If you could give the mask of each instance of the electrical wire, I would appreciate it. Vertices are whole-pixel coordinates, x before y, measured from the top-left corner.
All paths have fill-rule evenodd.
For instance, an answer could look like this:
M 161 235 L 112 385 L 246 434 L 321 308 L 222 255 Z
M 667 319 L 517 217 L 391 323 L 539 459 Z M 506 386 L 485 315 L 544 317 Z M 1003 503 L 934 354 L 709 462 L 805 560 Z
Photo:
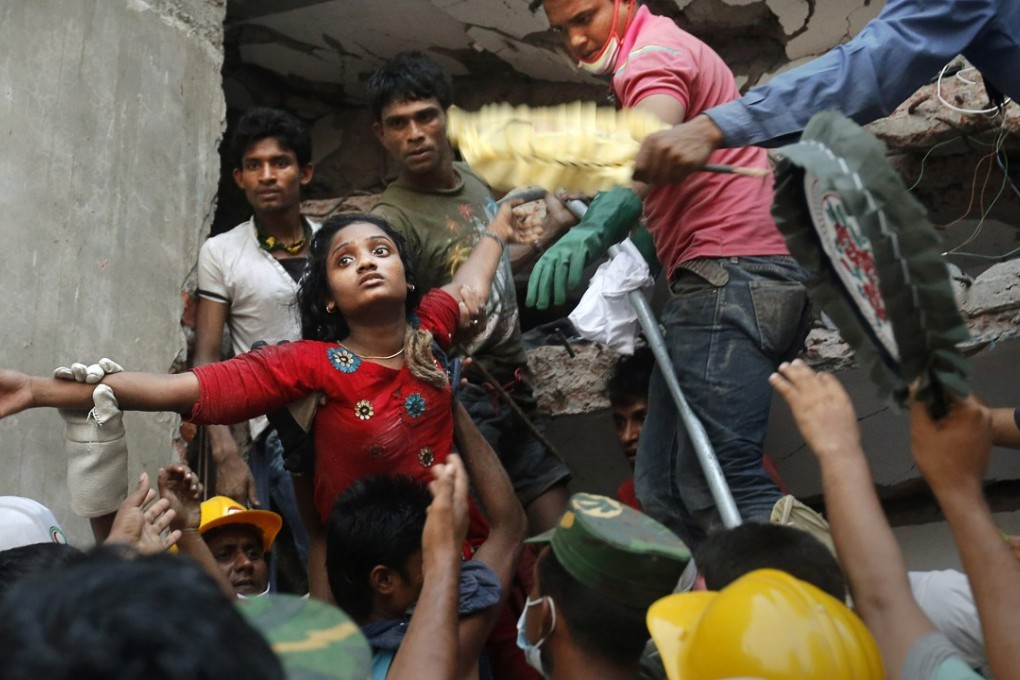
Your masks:
M 1009 257 L 1014 253 L 1020 252 L 1020 248 L 998 256 L 987 256 L 975 253 L 962 252 L 960 249 L 972 242 L 978 237 L 989 214 L 1004 192 L 1006 187 L 1011 186 L 1016 192 L 1016 187 L 1009 176 L 1007 164 L 1003 159 L 1002 145 L 1006 137 L 1007 129 L 1003 120 L 994 150 L 989 154 L 981 158 L 975 168 L 970 202 L 964 215 L 943 227 L 944 229 L 959 223 L 969 215 L 973 202 L 977 176 L 980 166 L 987 160 L 995 159 L 1003 174 L 1003 180 L 998 191 L 986 208 L 984 202 L 984 196 L 993 167 L 990 162 L 984 181 L 979 199 L 980 219 L 972 232 L 966 239 L 949 250 L 942 253 L 943 256 L 952 255 L 957 255 L 997 261 Z
M 942 93 L 942 83 L 945 77 L 946 71 L 952 63 L 951 62 L 942 67 L 936 82 L 936 97 L 943 105 L 950 109 L 959 113 L 968 114 L 989 114 L 994 115 L 1001 111 L 1002 107 L 994 105 L 984 109 L 971 109 L 959 107 L 951 103 L 945 99 Z M 977 84 L 976 82 L 965 78 L 960 75 L 968 71 L 977 70 L 973 67 L 967 67 L 957 72 L 954 77 L 968 84 Z M 1003 101 L 1003 106 L 1011 100 L 1007 98 Z

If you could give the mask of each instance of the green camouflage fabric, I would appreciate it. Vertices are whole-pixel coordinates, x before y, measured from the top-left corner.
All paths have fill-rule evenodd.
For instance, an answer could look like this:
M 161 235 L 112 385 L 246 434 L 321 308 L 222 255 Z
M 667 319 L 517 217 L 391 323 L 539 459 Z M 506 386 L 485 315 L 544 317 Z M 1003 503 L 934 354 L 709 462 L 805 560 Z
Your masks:
M 644 514 L 605 496 L 579 493 L 571 496 L 565 513 L 556 527 L 525 542 L 537 544 L 549 543 L 553 554 L 566 571 L 580 583 L 624 604 L 644 608 L 673 591 L 691 555 L 686 545 L 666 527 Z
M 238 601 L 238 607 L 252 625 L 259 629 L 281 661 L 289 680 L 365 680 L 371 676 L 371 651 L 358 626 L 340 609 L 319 601 L 285 594 L 269 594 L 264 596 Z
M 783 147 L 776 171 L 776 195 L 772 212 L 792 254 L 809 274 L 807 285 L 812 301 L 831 317 L 882 395 L 905 406 L 910 383 L 920 378 L 918 395 L 936 418 L 947 411 L 949 395 L 968 395 L 969 363 L 956 345 L 970 338 L 958 309 L 946 266 L 940 256 L 939 239 L 928 220 L 925 208 L 911 195 L 886 159 L 886 147 L 881 141 L 836 111 L 826 111 L 812 117 L 799 143 Z M 825 251 L 824 239 L 834 239 L 842 246 L 839 269 Z M 857 287 L 840 279 L 839 270 L 861 273 Z

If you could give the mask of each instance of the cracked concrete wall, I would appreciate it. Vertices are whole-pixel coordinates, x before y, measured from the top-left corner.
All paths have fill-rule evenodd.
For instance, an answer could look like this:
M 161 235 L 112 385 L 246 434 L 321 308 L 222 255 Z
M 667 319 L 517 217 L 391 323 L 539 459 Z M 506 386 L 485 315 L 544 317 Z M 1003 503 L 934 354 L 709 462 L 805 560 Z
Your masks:
M 6 53 L 0 64 L 0 205 L 4 207 L 3 236 L 7 251 L 0 316 L 6 320 L 0 333 L 1 365 L 43 375 L 65 361 L 111 356 L 130 369 L 166 372 L 182 348 L 180 288 L 195 262 L 201 237 L 212 221 L 219 164 L 217 149 L 225 112 L 220 76 L 225 0 L 35 0 L 0 4 L 0 41 Z M 73 540 L 85 545 L 90 539 L 86 523 L 72 516 L 68 506 L 61 420 L 55 410 L 31 410 L 0 422 L 0 446 L 6 470 L 0 477 L 0 494 L 29 495 L 50 506 Z M 178 417 L 163 415 L 128 415 L 131 486 L 142 468 L 152 473 L 172 457 L 171 441 Z
M 303 0 L 286 4 L 271 0 L 231 2 L 228 15 L 224 77 L 228 106 L 236 112 L 255 104 L 284 106 L 312 124 L 318 172 L 307 197 L 328 198 L 376 188 L 393 171 L 370 133 L 370 117 L 364 112 L 365 82 L 372 70 L 399 50 L 416 49 L 427 51 L 451 71 L 457 86 L 457 103 L 470 109 L 497 100 L 543 106 L 574 100 L 603 100 L 607 91 L 603 80 L 579 71 L 561 53 L 558 37 L 548 32 L 544 12 L 530 13 L 526 0 L 385 0 L 354 10 L 342 0 Z M 810 59 L 853 36 L 885 6 L 882 0 L 647 0 L 652 12 L 666 16 L 716 49 L 733 70 L 741 87 L 748 87 Z M 928 94 L 929 103 L 894 117 L 877 133 L 889 142 L 905 174 L 916 176 L 922 156 L 937 143 L 962 134 L 974 137 L 982 117 L 962 120 Z M 960 167 L 974 166 L 982 154 L 967 144 L 941 147 L 931 157 L 919 194 L 930 201 L 937 220 L 953 220 L 967 204 L 966 184 L 960 181 Z M 1004 219 L 1020 215 L 1020 204 L 1006 200 L 997 205 L 992 217 Z M 219 226 L 230 226 L 244 212 L 241 204 Z

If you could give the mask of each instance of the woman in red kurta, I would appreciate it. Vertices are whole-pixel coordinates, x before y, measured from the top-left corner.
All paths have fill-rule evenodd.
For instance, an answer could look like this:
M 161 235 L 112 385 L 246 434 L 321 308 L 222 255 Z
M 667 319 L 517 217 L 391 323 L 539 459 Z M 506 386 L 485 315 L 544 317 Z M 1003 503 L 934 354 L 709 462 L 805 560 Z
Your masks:
M 444 461 L 452 446 L 452 410 L 450 386 L 432 351 L 432 341 L 445 349 L 463 316 L 476 324 L 507 241 L 515 235 L 509 205 L 504 206 L 449 285 L 420 296 L 401 237 L 382 219 L 366 215 L 342 215 L 329 219 L 313 238 L 308 267 L 302 279 L 298 302 L 304 340 L 261 349 L 181 374 L 116 373 L 105 378 L 125 410 L 177 410 L 199 423 L 232 423 L 275 410 L 312 393 L 323 394 L 313 425 L 317 459 L 313 485 L 296 484 L 312 538 L 308 575 L 313 595 L 328 599 L 323 527 L 336 496 L 361 475 L 385 472 L 406 473 L 428 482 L 430 465 Z M 0 370 L 0 418 L 33 406 L 86 408 L 92 405 L 92 385 L 34 377 Z

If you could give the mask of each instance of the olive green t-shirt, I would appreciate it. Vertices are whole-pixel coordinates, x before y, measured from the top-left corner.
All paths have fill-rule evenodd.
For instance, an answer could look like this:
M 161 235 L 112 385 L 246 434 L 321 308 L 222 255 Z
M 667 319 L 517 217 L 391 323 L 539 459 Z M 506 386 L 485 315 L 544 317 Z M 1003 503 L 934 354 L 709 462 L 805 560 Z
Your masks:
M 457 162 L 453 165 L 459 180 L 453 189 L 423 191 L 395 182 L 387 187 L 373 213 L 388 220 L 406 239 L 416 275 L 420 283 L 427 288 L 442 286 L 450 282 L 454 273 L 470 254 L 497 210 L 488 185 L 465 164 Z M 517 301 L 508 253 L 504 253 L 502 262 L 494 279 L 487 306 L 487 326 L 464 346 L 453 347 L 454 353 L 461 356 L 469 354 L 479 361 L 501 381 L 509 380 L 517 368 L 525 365 L 527 360 L 522 344 Z

